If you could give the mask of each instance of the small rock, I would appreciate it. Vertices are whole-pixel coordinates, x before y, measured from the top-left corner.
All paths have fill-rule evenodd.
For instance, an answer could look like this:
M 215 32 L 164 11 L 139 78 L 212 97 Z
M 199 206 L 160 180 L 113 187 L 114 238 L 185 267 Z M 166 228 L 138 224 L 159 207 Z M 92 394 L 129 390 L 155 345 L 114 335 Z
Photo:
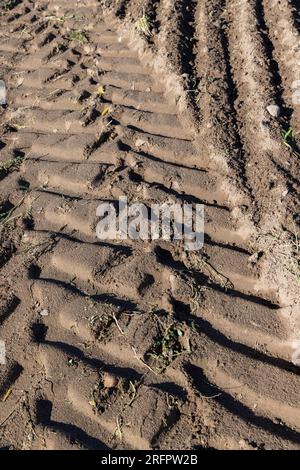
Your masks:
M 47 309 L 43 309 L 40 313 L 41 316 L 48 316 L 49 314 L 48 310 Z
M 133 168 L 137 166 L 138 162 L 135 156 L 129 153 L 128 154 L 126 158 L 126 161 L 131 168 Z
M 5 82 L 2 80 L 0 80 L 0 105 L 6 105 L 7 103 L 7 95 Z
M 266 108 L 270 115 L 276 118 L 280 116 L 281 112 L 280 107 L 276 105 L 268 105 L 270 106 L 266 106 L 268 107 Z
M 16 85 L 18 87 L 22 85 L 24 81 L 24 76 L 20 76 L 17 78 Z
M 89 45 L 86 45 L 83 47 L 84 51 L 85 54 L 89 54 L 91 50 Z
M 141 147 L 146 145 L 147 143 L 147 141 L 140 138 L 138 138 L 135 143 L 137 147 Z
M 93 69 L 89 68 L 85 70 L 87 71 L 86 72 L 89 77 L 92 77 L 95 73 L 95 71 Z
M 113 375 L 108 373 L 104 373 L 103 376 L 103 384 L 105 388 L 114 388 L 118 384 L 118 380 L 117 377 L 113 376 Z
M 70 121 L 65 121 L 65 128 L 67 132 L 70 130 L 72 122 Z
M 181 190 L 180 189 L 180 185 L 178 181 L 174 180 L 173 182 L 172 180 L 171 187 L 171 188 L 177 191 Z

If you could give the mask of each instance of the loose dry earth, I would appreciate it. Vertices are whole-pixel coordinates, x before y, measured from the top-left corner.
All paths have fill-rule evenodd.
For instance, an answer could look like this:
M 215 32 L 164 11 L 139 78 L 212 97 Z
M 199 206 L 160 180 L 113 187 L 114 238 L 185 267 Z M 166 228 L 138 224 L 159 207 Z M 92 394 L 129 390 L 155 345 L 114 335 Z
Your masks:
M 298 297 L 300 273 L 298 254 L 299 131 L 300 101 L 295 82 L 300 79 L 300 32 L 299 1 L 278 0 L 186 0 L 58 1 L 0 0 L 0 76 L 8 88 L 8 104 L 1 109 L 0 171 L 1 237 L 0 341 L 5 342 L 7 362 L 0 366 L 0 447 L 15 449 L 300 449 L 300 382 L 296 348 L 300 338 Z M 131 202 L 155 203 L 172 202 L 205 204 L 205 246 L 200 252 L 187 252 L 181 242 L 152 241 L 146 242 L 121 241 L 101 242 L 96 238 L 96 207 L 103 201 L 116 201 L 125 194 Z M 280 107 L 280 116 L 272 116 L 267 109 L 272 104 Z

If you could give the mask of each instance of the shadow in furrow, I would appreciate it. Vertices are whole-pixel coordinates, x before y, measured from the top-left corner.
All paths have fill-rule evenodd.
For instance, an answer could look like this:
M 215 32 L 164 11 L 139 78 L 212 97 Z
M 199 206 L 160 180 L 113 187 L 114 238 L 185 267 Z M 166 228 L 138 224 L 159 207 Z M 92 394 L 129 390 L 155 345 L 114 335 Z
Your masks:
M 300 443 L 300 434 L 285 425 L 281 424 L 276 425 L 271 419 L 256 415 L 252 410 L 239 401 L 235 399 L 230 395 L 210 382 L 205 375 L 203 370 L 195 365 L 187 364 L 186 368 L 192 379 L 195 388 L 205 397 L 212 398 L 231 413 L 242 419 L 246 422 L 263 429 L 267 432 L 286 440 L 296 443 Z
M 98 439 L 91 436 L 74 424 L 58 422 L 51 419 L 52 409 L 52 404 L 49 400 L 43 399 L 39 399 L 36 404 L 36 418 L 37 424 L 40 424 L 54 433 L 58 431 L 64 434 L 71 444 L 79 443 L 85 448 L 92 450 L 106 450 L 109 448 Z

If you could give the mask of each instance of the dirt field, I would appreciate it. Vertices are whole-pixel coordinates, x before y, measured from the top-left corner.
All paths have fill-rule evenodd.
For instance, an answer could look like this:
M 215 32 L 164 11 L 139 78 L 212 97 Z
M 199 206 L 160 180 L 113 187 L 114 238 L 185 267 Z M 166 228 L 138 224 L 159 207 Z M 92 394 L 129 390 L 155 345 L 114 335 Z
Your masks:
M 5 347 L 5 364 L 0 364 L 0 447 L 7 449 L 300 449 L 300 358 L 299 264 L 300 85 L 300 9 L 298 0 L 51 0 L 0 0 L 0 78 L 7 86 L 7 105 L 0 106 L 0 251 L 0 346 Z M 103 201 L 113 202 L 126 195 L 130 203 L 203 203 L 205 208 L 205 243 L 201 251 L 186 251 L 181 241 L 141 241 L 123 240 L 101 241 L 96 237 L 97 207 Z

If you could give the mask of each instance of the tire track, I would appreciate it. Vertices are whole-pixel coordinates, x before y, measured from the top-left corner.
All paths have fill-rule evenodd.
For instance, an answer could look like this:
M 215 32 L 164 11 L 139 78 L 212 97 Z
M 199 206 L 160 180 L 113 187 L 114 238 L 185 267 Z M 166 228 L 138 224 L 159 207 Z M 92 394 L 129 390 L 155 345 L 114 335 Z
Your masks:
M 245 174 L 257 202 L 261 207 L 257 207 L 259 214 L 265 213 L 269 220 L 259 221 L 263 224 L 271 224 L 273 217 L 270 218 L 270 210 L 272 206 L 280 207 L 282 200 L 282 193 L 285 189 L 283 178 L 274 174 L 276 170 L 269 171 L 270 157 L 283 166 L 285 157 L 282 152 L 280 123 L 271 119 L 268 112 L 268 106 L 273 104 L 278 105 L 282 104 L 277 98 L 277 83 L 280 84 L 276 68 L 272 67 L 273 62 L 272 55 L 267 55 L 270 48 L 268 39 L 264 39 L 266 32 L 260 28 L 264 27 L 263 13 L 258 6 L 258 2 L 250 2 L 238 1 L 227 6 L 230 22 L 229 41 L 230 57 L 237 94 L 236 103 L 238 119 L 240 130 L 245 146 L 247 154 L 247 162 Z M 261 184 L 263 166 L 266 175 L 270 175 L 271 179 Z M 266 192 L 266 186 L 273 191 Z M 259 165 L 259 173 L 254 170 Z M 256 17 L 261 19 L 256 21 Z
M 250 190 L 245 175 L 245 149 L 237 126 L 237 115 L 235 107 L 236 90 L 232 75 L 228 46 L 228 40 L 224 23 L 223 11 L 225 7 L 224 3 L 199 1 L 197 9 L 197 24 L 198 46 L 197 64 L 200 87 L 198 99 L 203 116 L 203 120 L 199 129 L 200 135 L 206 145 L 206 151 L 216 166 L 222 165 L 225 174 L 232 178 L 246 196 L 251 197 Z
M 299 33 L 295 27 L 292 20 L 293 18 L 291 4 L 286 1 L 282 1 L 276 9 L 272 8 L 272 2 L 264 2 L 265 13 L 271 39 L 274 45 L 275 56 L 278 63 L 285 91 L 284 96 L 289 107 L 292 112 L 291 121 L 291 125 L 294 130 L 297 140 L 297 124 L 299 121 L 299 112 L 297 104 L 293 96 L 296 90 L 293 84 L 299 79 Z
M 182 72 L 186 77 L 187 89 L 189 90 L 191 103 L 198 112 L 197 96 L 193 95 L 193 90 L 197 90 L 199 83 L 195 68 L 197 40 L 195 33 L 196 28 L 195 23 L 195 15 L 197 3 L 196 1 L 189 2 L 184 0 L 175 3 L 175 8 L 178 12 L 179 22 L 178 28 L 180 32 L 180 38 L 178 46 L 178 51 L 181 62 L 181 68 Z

